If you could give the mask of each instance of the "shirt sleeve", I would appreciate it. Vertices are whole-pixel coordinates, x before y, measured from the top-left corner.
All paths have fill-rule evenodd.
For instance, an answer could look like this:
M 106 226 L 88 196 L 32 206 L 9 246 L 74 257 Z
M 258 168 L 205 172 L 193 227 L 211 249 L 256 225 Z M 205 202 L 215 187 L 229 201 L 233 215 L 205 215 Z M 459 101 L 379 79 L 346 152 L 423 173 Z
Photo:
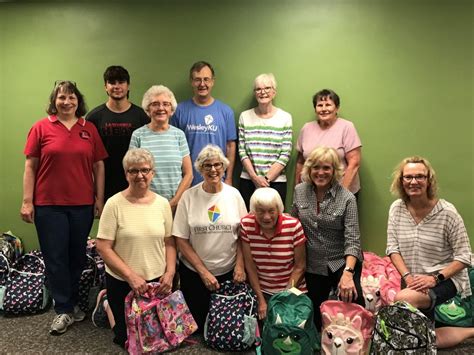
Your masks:
M 190 155 L 190 153 L 188 145 L 184 132 L 180 131 L 178 131 L 178 142 L 181 155 L 182 159 L 183 158 L 186 156 Z
M 114 199 L 108 199 L 105 205 L 100 218 L 99 223 L 97 238 L 98 239 L 115 240 L 118 227 L 118 223 L 116 210 L 119 208 L 115 203 Z
M 287 123 L 283 129 L 282 143 L 282 147 L 280 153 L 280 154 L 276 162 L 284 166 L 288 164 L 290 157 L 292 149 L 292 117 L 288 113 L 289 119 Z
M 180 120 L 181 109 L 179 105 L 178 106 L 175 112 L 171 118 L 170 120 L 170 124 L 182 130 L 183 130 L 183 127 L 181 127 Z
M 243 242 L 250 243 L 250 241 L 248 237 L 245 225 L 245 219 L 248 217 L 246 216 L 241 219 L 239 235 L 240 238 Z
M 232 110 L 232 109 L 229 108 L 227 114 L 226 112 L 226 116 L 227 126 L 226 124 L 227 130 L 227 141 L 234 141 L 238 138 L 237 137 L 234 114 Z
M 401 254 L 399 248 L 397 231 L 398 229 L 397 221 L 396 217 L 397 213 L 396 211 L 397 207 L 394 202 L 390 208 L 389 213 L 387 228 L 387 240 L 386 255 L 390 256 L 390 254 L 395 253 Z
M 239 121 L 238 129 L 239 135 L 239 147 L 238 145 L 240 159 L 242 160 L 247 159 L 249 158 L 246 152 L 245 143 L 245 127 L 243 113 L 240 114 Z
M 89 130 L 90 130 L 93 137 L 94 143 L 94 162 L 98 161 L 103 160 L 108 157 L 108 154 L 100 137 L 96 127 L 91 122 L 89 125 Z
M 347 201 L 345 216 L 344 221 L 344 226 L 345 248 L 344 255 L 352 255 L 361 260 L 362 254 L 361 250 L 360 237 L 357 206 L 356 200 L 354 196 Z
M 188 239 L 190 238 L 191 231 L 190 229 L 188 217 L 189 212 L 188 209 L 188 199 L 186 191 L 185 191 L 182 197 L 178 203 L 172 229 L 172 235 L 173 235 L 179 238 Z
M 163 200 L 163 213 L 164 221 L 165 233 L 165 237 L 168 237 L 172 235 L 171 231 L 172 233 L 173 220 L 171 208 L 167 200 Z
M 472 262 L 471 257 L 471 248 L 469 238 L 462 218 L 456 210 L 450 211 L 450 215 L 448 221 L 448 238 L 449 242 L 453 249 L 454 253 L 454 257 L 453 259 L 461 262 L 466 265 L 471 266 Z
M 294 229 L 294 243 L 293 241 L 294 247 L 296 247 L 305 244 L 306 240 L 306 235 L 305 237 L 304 231 L 300 222 L 298 219 Z
M 138 133 L 138 129 L 132 132 L 132 134 L 129 145 L 129 149 L 135 148 L 139 148 L 141 145 L 140 138 Z
M 297 141 L 296 148 L 297 152 L 302 153 L 303 153 L 303 138 L 304 134 L 305 126 L 303 126 L 300 131 L 298 136 Z
M 41 154 L 41 133 L 39 128 L 37 124 L 35 124 L 30 130 L 28 134 L 24 151 L 24 155 L 33 157 L 40 158 Z
M 349 152 L 353 150 L 362 146 L 361 142 L 355 127 L 353 123 L 348 121 L 346 122 L 348 123 L 343 135 L 343 142 L 345 153 Z

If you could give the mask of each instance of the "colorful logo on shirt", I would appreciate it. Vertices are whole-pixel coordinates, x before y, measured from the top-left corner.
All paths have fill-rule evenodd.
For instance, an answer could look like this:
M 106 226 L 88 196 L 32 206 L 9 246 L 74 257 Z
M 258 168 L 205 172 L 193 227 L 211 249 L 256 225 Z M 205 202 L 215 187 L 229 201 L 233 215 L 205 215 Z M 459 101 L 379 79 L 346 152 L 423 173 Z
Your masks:
M 221 213 L 216 204 L 208 209 L 208 217 L 210 222 L 212 223 L 216 223 L 220 217 L 221 215 Z
M 79 134 L 82 139 L 84 139 L 88 140 L 91 136 L 89 132 L 85 130 L 82 130 Z
M 213 116 L 209 114 L 210 115 L 206 115 L 204 118 L 205 123 L 206 125 L 210 125 L 214 120 Z

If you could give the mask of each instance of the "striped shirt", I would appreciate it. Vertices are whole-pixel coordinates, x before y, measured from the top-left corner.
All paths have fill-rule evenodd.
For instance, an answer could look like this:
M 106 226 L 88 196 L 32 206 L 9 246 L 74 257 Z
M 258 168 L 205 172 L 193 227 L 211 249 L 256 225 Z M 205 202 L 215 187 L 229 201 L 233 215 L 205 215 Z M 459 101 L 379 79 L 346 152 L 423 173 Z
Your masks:
M 294 249 L 299 246 L 304 244 L 306 240 L 301 223 L 295 218 L 281 214 L 277 223 L 275 234 L 271 239 L 265 237 L 259 227 L 254 214 L 250 214 L 242 218 L 240 236 L 241 240 L 249 244 L 254 262 L 256 266 L 261 289 L 264 293 L 273 294 L 279 292 L 287 288 L 290 277 L 293 271 L 294 263 Z M 302 292 L 307 292 L 304 278 L 298 287 Z
M 337 182 L 327 191 L 319 207 L 320 211 L 318 214 L 316 193 L 312 183 L 305 183 L 296 185 L 291 214 L 300 220 L 308 240 L 306 244 L 307 258 L 307 264 L 306 271 L 310 273 L 328 276 L 328 267 L 333 273 L 345 265 L 345 256 L 353 255 L 360 261 L 364 260 L 361 250 L 360 237 L 356 199 L 353 194 L 344 188 Z
M 151 183 L 150 189 L 169 200 L 174 196 L 179 185 L 182 179 L 182 162 L 184 157 L 190 154 L 187 142 L 184 133 L 176 127 L 170 125 L 168 130 L 164 132 L 153 132 L 146 124 L 133 132 L 132 135 L 129 148 L 144 148 L 150 151 L 155 159 L 155 174 Z
M 442 270 L 454 260 L 459 261 L 466 265 L 471 266 L 471 245 L 462 218 L 452 204 L 444 200 L 440 199 L 428 215 L 422 221 L 417 224 L 408 210 L 406 204 L 400 198 L 390 206 L 387 235 L 387 244 L 386 255 L 397 253 L 401 255 L 409 271 L 415 274 L 433 274 Z M 464 298 L 472 293 L 466 268 L 451 278 L 457 290 Z
M 241 160 L 250 159 L 257 175 L 261 176 L 265 176 L 272 164 L 278 163 L 285 167 L 289 160 L 292 148 L 292 118 L 290 114 L 278 108 L 274 116 L 267 118 L 261 118 L 256 115 L 254 109 L 252 109 L 242 112 L 239 118 L 239 153 Z M 284 169 L 278 178 L 274 179 L 275 182 L 286 182 L 286 177 Z M 250 179 L 248 174 L 243 168 L 241 178 Z

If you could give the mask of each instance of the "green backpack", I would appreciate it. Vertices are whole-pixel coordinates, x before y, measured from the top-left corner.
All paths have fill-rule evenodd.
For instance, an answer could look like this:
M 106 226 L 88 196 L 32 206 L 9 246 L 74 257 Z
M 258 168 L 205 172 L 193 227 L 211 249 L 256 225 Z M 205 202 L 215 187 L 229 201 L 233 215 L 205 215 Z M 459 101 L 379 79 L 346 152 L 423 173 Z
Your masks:
M 296 289 L 292 289 L 283 291 L 272 296 L 268 302 L 267 315 L 263 328 L 262 341 L 263 353 L 266 355 L 282 355 L 313 354 L 315 350 L 320 351 L 320 337 L 313 321 L 314 308 L 310 298 Z
M 473 295 L 462 299 L 459 294 L 442 304 L 438 305 L 435 309 L 435 320 L 446 325 L 462 327 L 470 327 L 474 326 L 474 268 L 469 268 L 468 271 L 471 287 Z

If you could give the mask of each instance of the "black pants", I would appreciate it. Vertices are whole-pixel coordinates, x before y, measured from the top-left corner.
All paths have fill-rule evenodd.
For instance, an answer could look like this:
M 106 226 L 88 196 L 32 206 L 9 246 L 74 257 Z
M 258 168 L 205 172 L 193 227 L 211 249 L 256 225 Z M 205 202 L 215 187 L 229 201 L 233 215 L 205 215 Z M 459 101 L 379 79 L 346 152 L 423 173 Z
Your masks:
M 187 304 L 198 326 L 198 333 L 202 333 L 204 329 L 204 325 L 208 312 L 211 293 L 205 286 L 199 274 L 185 266 L 183 262 L 180 262 L 179 268 L 180 282 L 180 288 L 185 298 Z M 233 269 L 230 272 L 216 277 L 219 283 L 233 279 Z
M 248 211 L 250 208 L 250 199 L 252 195 L 256 189 L 255 185 L 252 181 L 248 179 L 240 178 L 240 184 L 239 189 L 242 196 L 245 202 Z M 270 182 L 270 187 L 275 189 L 279 194 L 282 199 L 284 205 L 286 200 L 287 182 Z
M 114 316 L 115 324 L 113 330 L 115 335 L 113 342 L 119 345 L 123 348 L 125 348 L 125 343 L 127 339 L 127 331 L 125 317 L 125 298 L 132 289 L 127 282 L 119 280 L 107 273 L 106 272 L 107 298 L 108 302 Z M 157 278 L 146 282 L 158 282 L 160 278 Z
M 322 323 L 320 309 L 321 304 L 328 299 L 331 289 L 337 289 L 337 287 L 345 267 L 344 266 L 334 272 L 331 272 L 328 267 L 328 276 L 309 273 L 305 273 L 305 277 L 308 290 L 308 295 L 313 302 L 314 310 L 314 322 L 319 332 L 321 329 Z M 364 307 L 366 307 L 360 282 L 362 267 L 362 263 L 358 261 L 355 267 L 355 272 L 353 278 L 358 297 L 352 301 Z

